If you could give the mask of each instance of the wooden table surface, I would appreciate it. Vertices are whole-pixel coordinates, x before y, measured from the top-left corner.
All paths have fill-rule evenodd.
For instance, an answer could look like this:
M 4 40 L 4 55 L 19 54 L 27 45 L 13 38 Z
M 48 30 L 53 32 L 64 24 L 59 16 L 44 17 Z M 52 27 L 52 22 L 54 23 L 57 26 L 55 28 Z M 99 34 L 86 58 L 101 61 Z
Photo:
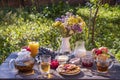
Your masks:
M 92 72 L 97 70 L 94 68 L 94 67 L 90 69 L 85 68 L 81 68 L 81 72 L 78 74 L 73 76 L 69 76 L 61 75 L 60 74 L 55 71 L 57 70 L 51 70 L 51 73 L 53 77 L 54 75 L 53 79 L 91 79 L 89 80 L 94 79 L 115 79 L 113 80 L 118 79 L 120 79 L 120 63 L 116 62 L 115 62 L 113 66 L 109 71 L 107 74 L 98 74 L 95 72 L 96 73 Z M 27 75 L 19 74 L 14 71 L 12 71 L 9 67 L 9 62 L 11 59 L 15 59 L 17 56 L 17 52 L 13 52 L 15 53 L 11 53 L 6 59 L 0 66 L 0 79 L 14 79 L 18 78 L 25 79 L 42 79 L 40 71 L 38 68 L 38 66 L 36 63 L 33 68 L 35 73 L 36 74 Z

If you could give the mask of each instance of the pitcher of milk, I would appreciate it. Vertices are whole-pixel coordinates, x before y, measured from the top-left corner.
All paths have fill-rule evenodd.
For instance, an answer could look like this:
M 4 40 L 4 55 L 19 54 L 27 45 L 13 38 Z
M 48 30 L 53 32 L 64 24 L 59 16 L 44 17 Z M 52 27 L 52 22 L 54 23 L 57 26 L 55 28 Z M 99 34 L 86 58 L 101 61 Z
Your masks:
M 86 43 L 84 41 L 80 42 L 82 41 L 78 41 L 77 40 L 76 45 L 74 52 L 75 57 L 80 58 L 84 57 L 85 55 L 86 57 L 86 49 L 84 44 Z

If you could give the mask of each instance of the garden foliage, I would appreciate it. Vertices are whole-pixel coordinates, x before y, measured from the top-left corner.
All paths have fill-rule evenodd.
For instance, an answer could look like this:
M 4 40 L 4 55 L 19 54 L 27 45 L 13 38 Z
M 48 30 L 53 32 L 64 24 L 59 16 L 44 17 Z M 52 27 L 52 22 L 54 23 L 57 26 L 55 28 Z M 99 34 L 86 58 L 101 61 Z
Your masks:
M 88 28 L 89 12 L 89 8 L 85 6 L 70 6 L 69 4 L 60 2 L 58 6 L 58 4 L 49 5 L 45 6 L 40 6 L 37 10 L 35 6 L 23 8 L 16 8 L 18 9 L 12 8 L 1 8 L 0 11 L 0 59 L 1 63 L 10 53 L 17 51 L 20 51 L 21 47 L 27 45 L 29 41 L 33 40 L 38 41 L 39 41 L 40 46 L 49 47 L 50 47 L 54 50 L 58 50 L 60 46 L 61 42 L 60 37 L 61 39 L 60 33 L 58 33 L 58 31 L 52 27 L 52 23 L 53 23 L 55 18 L 59 17 L 69 11 L 70 12 L 80 15 L 86 23 L 86 27 L 85 31 L 81 34 L 77 34 L 73 36 L 72 37 L 70 41 L 71 43 L 71 48 L 74 49 L 74 43 L 79 40 L 85 40 L 86 42 L 86 49 L 89 50 L 90 50 L 95 47 L 105 46 L 109 48 L 109 49 L 113 49 L 113 52 L 119 52 L 120 46 L 120 6 L 108 7 L 107 8 L 105 7 L 100 8 L 100 10 L 97 17 L 95 31 L 95 45 L 92 45 L 91 42 L 91 37 L 88 37 L 88 35 L 91 36 L 91 33 L 88 34 Z

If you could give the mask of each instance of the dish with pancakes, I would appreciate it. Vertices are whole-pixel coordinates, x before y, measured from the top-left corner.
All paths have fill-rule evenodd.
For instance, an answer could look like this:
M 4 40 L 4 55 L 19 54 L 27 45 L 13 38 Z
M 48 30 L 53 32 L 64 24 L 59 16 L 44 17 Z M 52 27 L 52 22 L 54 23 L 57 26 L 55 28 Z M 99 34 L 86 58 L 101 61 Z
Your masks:
M 56 69 L 58 73 L 65 75 L 75 75 L 80 73 L 81 72 L 80 67 L 74 64 L 62 64 L 60 65 L 59 65 L 57 69 Z

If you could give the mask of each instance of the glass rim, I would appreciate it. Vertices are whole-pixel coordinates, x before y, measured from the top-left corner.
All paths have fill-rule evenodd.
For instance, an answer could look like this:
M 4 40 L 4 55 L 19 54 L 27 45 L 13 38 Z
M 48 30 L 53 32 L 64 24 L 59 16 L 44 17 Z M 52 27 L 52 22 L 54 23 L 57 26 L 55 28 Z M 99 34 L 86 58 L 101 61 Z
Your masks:
M 40 43 L 37 41 L 29 41 L 28 43 L 30 44 L 35 43 Z

